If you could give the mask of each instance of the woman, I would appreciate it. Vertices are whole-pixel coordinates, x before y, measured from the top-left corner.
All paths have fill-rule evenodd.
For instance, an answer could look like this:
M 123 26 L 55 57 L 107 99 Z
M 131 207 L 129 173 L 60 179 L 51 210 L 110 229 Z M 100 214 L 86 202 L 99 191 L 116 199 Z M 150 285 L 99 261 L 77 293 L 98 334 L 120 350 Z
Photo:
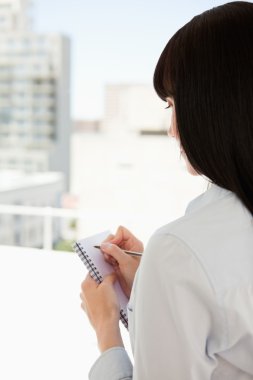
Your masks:
M 99 286 L 88 276 L 82 285 L 82 306 L 86 311 L 96 332 L 99 346 L 102 354 L 90 371 L 90 379 L 125 379 L 146 380 L 156 379 L 197 380 L 246 380 L 253 379 L 253 159 L 253 4 L 245 2 L 233 2 L 214 8 L 195 17 L 175 34 L 162 52 L 154 74 L 154 85 L 158 94 L 172 109 L 172 117 L 169 135 L 177 139 L 189 172 L 205 176 L 212 185 L 209 189 L 190 203 L 184 216 L 161 228 L 152 236 L 144 253 L 136 277 L 137 261 L 125 254 L 122 249 L 143 250 L 142 244 L 128 231 L 121 227 L 114 236 L 109 236 L 103 247 L 105 258 L 115 266 L 115 274 L 110 276 Z M 117 276 L 126 294 L 131 294 L 129 305 L 129 329 L 135 363 L 133 367 L 123 346 L 119 328 L 119 308 L 113 285 Z

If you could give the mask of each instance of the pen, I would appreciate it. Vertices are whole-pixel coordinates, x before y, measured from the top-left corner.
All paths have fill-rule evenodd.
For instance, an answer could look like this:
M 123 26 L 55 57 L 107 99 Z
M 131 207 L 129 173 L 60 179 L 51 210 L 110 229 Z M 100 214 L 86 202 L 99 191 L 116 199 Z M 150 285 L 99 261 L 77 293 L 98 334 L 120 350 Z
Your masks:
M 138 252 L 123 250 L 126 254 L 128 254 L 132 256 L 136 256 L 141 257 L 142 255 L 142 253 Z M 99 245 L 95 245 L 94 248 L 102 249 L 101 248 L 101 246 Z

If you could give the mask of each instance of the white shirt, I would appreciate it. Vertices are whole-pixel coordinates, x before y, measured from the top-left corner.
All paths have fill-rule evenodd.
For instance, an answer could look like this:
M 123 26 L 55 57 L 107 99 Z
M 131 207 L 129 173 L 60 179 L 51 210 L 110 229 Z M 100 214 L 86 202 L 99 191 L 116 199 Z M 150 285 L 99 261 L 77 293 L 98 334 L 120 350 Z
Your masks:
M 192 201 L 189 205 L 184 216 L 158 230 L 151 238 L 145 251 L 135 279 L 129 305 L 129 329 L 135 364 L 133 368 L 124 348 L 116 347 L 104 352 L 94 364 L 89 375 L 90 380 L 151 380 L 155 379 L 170 380 L 253 380 L 253 217 L 234 193 L 213 185 L 206 192 Z

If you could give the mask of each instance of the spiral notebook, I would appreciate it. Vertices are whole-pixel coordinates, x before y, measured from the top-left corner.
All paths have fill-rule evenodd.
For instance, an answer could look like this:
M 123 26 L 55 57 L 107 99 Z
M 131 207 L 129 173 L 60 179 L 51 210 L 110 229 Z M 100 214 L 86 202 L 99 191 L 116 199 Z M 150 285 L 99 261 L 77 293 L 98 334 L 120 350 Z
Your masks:
M 99 284 L 103 281 L 103 277 L 113 272 L 113 269 L 111 265 L 105 261 L 103 255 L 100 250 L 94 247 L 94 245 L 100 245 L 106 238 L 110 233 L 110 231 L 107 231 L 100 233 L 75 242 L 73 247 L 75 251 L 86 267 L 90 274 L 93 279 Z M 123 292 L 119 282 L 114 283 L 120 306 L 120 319 L 125 327 L 128 328 L 128 324 L 127 309 L 128 299 Z

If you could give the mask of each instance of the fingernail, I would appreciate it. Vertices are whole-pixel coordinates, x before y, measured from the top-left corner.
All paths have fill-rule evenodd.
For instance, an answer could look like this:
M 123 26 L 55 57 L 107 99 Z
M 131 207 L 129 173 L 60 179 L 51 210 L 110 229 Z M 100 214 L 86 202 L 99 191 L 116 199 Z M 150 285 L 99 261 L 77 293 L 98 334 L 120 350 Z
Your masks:
M 110 249 L 112 246 L 112 244 L 110 243 L 101 243 L 101 249 L 104 250 L 102 249 L 106 250 Z

